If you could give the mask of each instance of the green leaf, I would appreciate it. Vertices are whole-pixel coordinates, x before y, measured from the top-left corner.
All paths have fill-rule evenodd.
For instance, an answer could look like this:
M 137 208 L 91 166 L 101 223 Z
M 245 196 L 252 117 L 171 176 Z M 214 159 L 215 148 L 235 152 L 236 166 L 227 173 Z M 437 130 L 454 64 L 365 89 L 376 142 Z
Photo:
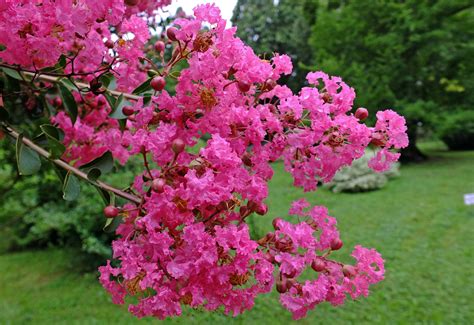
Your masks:
M 65 150 L 65 146 L 59 141 L 60 137 L 60 133 L 58 129 L 51 125 L 50 125 L 44 124 L 46 125 L 41 125 L 40 127 L 47 139 L 49 150 L 50 148 L 51 158 L 56 159 L 60 157 L 61 157 Z
M 58 129 L 52 125 L 48 124 L 44 124 L 40 126 L 41 129 L 45 135 L 53 138 L 57 140 L 60 140 L 60 133 Z
M 116 106 L 115 108 L 109 116 L 110 117 L 116 119 L 122 120 L 127 118 L 127 116 L 123 114 L 123 107 L 126 106 L 133 106 L 129 101 L 125 100 L 124 100 L 122 95 L 120 95 L 120 96 L 117 100 Z
M 23 143 L 23 135 L 22 134 L 17 138 L 16 147 L 16 154 L 18 170 L 20 175 L 30 175 L 34 174 L 40 170 L 41 166 L 41 162 L 38 153 L 37 153 L 25 145 Z
M 15 79 L 19 80 L 23 80 L 23 79 L 19 72 L 15 70 L 10 68 L 2 67 L 3 72 L 7 75 Z
M 64 106 L 68 112 L 73 123 L 75 123 L 76 119 L 77 119 L 78 111 L 77 104 L 72 94 L 69 89 L 62 84 L 58 84 L 59 89 L 61 97 L 63 101 Z
M 103 200 L 105 205 L 109 205 L 109 204 L 111 200 L 111 194 L 113 195 L 113 193 L 110 193 L 107 191 L 99 187 L 95 186 L 95 187 L 99 193 L 102 199 Z
M 145 92 L 149 90 L 151 90 L 151 85 L 150 85 L 152 78 L 150 78 L 148 79 L 136 88 L 133 90 L 132 94 L 134 94 L 138 95 Z
M 102 174 L 108 173 L 109 172 L 113 169 L 114 165 L 113 157 L 111 153 L 108 151 L 103 154 L 103 155 L 88 163 L 80 167 L 80 169 L 87 173 L 93 169 L 99 169 Z
M 92 182 L 96 182 L 101 175 L 101 173 L 100 169 L 96 168 L 91 168 L 87 174 L 87 178 Z
M 78 179 L 72 173 L 68 172 L 65 178 L 63 185 L 63 198 L 67 201 L 72 201 L 76 199 L 79 196 L 80 192 L 80 185 Z
M 77 90 L 77 88 L 70 80 L 66 78 L 62 78 L 61 80 L 60 78 L 60 84 L 61 84 L 65 87 L 71 91 L 76 90 Z
M 143 96 L 143 106 L 148 106 L 151 101 L 151 95 L 147 94 Z
M 62 68 L 64 68 L 67 64 L 66 56 L 64 55 L 65 54 L 61 55 L 58 61 L 57 65 Z
M 112 108 L 112 112 L 114 110 L 116 103 L 116 98 L 114 96 L 107 92 L 105 92 L 104 95 L 105 96 L 107 101 L 110 104 L 108 105 Z
M 117 86 L 116 80 L 115 76 L 111 73 L 106 73 L 100 77 L 100 81 L 101 81 L 104 87 L 110 90 L 115 90 Z

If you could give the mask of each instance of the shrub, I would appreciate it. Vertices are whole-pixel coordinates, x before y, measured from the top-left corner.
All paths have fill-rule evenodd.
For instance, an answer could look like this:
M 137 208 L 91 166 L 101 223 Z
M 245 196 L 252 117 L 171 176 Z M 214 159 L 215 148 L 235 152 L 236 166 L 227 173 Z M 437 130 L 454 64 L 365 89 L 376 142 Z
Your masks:
M 439 133 L 441 138 L 451 150 L 470 150 L 474 149 L 474 111 L 470 110 L 465 110 L 445 116 L 444 122 L 442 124 Z
M 362 192 L 380 189 L 385 186 L 389 178 L 399 176 L 400 173 L 399 168 L 399 163 L 394 164 L 391 169 L 383 173 L 377 173 L 368 167 L 368 161 L 376 154 L 371 151 L 367 151 L 365 155 L 359 159 L 354 161 L 352 165 L 341 169 L 327 186 L 330 190 L 336 193 L 341 192 Z

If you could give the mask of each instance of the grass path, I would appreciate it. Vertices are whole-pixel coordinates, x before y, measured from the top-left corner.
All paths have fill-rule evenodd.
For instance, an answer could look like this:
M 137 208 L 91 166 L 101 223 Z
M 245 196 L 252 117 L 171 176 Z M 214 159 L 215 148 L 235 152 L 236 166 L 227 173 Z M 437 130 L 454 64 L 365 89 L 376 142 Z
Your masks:
M 264 234 L 269 228 L 271 217 L 285 215 L 291 201 L 304 196 L 313 204 L 323 204 L 329 207 L 331 214 L 337 218 L 345 245 L 338 255 L 342 258 L 348 256 L 355 243 L 377 248 L 385 258 L 387 271 L 386 280 L 374 288 L 368 299 L 348 303 L 342 307 L 334 308 L 326 304 L 316 308 L 301 324 L 345 324 L 349 323 L 410 324 L 419 323 L 474 324 L 474 307 L 472 303 L 474 296 L 474 206 L 464 206 L 462 194 L 474 192 L 474 152 L 457 152 L 431 151 L 432 159 L 424 164 L 403 166 L 401 178 L 391 181 L 383 190 L 361 194 L 333 194 L 323 189 L 305 194 L 291 187 L 291 180 L 279 163 L 275 165 L 275 177 L 271 184 L 269 203 L 270 211 L 268 217 L 255 217 L 257 232 Z M 126 313 L 125 308 L 113 305 L 95 279 L 95 274 L 81 274 L 75 271 L 73 251 L 47 250 L 43 251 L 14 253 L 0 256 L 0 324 L 54 324 L 58 323 L 99 324 L 107 323 L 130 324 L 137 321 Z M 228 318 L 220 314 L 186 310 L 183 317 L 166 322 L 183 324 L 203 323 L 224 324 L 284 324 L 292 322 L 289 313 L 281 309 L 274 293 L 258 298 L 255 309 L 236 318 Z M 141 323 L 158 322 L 145 318 Z

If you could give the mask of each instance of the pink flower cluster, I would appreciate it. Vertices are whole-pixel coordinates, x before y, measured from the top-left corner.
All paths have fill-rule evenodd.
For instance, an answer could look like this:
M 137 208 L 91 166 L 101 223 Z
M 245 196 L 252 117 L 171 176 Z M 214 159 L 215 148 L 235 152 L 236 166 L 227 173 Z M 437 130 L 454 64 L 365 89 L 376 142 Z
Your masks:
M 91 0 L 65 1 L 43 0 L 0 0 L 0 42 L 6 49 L 0 52 L 0 59 L 9 64 L 38 69 L 54 66 L 62 55 L 69 59 L 74 59 L 74 71 L 71 64 L 67 68 L 69 72 L 92 72 L 98 70 L 103 63 L 112 62 L 113 57 L 124 63 L 118 67 L 117 72 L 123 77 L 119 79 L 119 85 L 125 91 L 132 90 L 130 86 L 142 82 L 147 75 L 140 69 L 140 65 L 137 59 L 143 54 L 143 47 L 149 36 L 146 21 L 137 17 L 136 12 L 145 11 L 151 14 L 153 9 L 170 4 L 172 0 L 140 0 L 136 6 L 129 7 L 121 0 L 103 0 L 99 1 Z M 118 41 L 112 43 L 112 36 L 108 26 L 114 26 Z M 112 56 L 111 47 L 115 52 Z
M 178 18 L 167 34 L 173 46 L 170 60 L 159 73 L 162 78 L 169 78 L 175 63 L 187 60 L 187 67 L 180 71 L 174 95 L 164 90 L 155 92 L 148 104 L 140 100 L 133 104 L 124 129 L 120 130 L 117 121 L 108 116 L 111 110 L 102 95 L 76 96 L 81 111 L 74 124 L 65 112 L 61 111 L 52 119 L 65 133 L 64 143 L 69 147 L 63 158 L 80 166 L 109 151 L 123 164 L 133 155 L 143 158 L 145 169 L 133 182 L 133 192 L 142 198 L 139 205 L 127 204 L 121 210 L 123 222 L 116 231 L 119 237 L 113 244 L 114 262 L 100 268 L 102 285 L 109 291 L 115 303 L 124 304 L 126 296 L 137 296 L 138 302 L 128 308 L 134 315 L 164 317 L 180 315 L 183 304 L 212 310 L 223 308 L 225 313 L 236 315 L 253 307 L 255 296 L 271 291 L 275 283 L 282 303 L 297 319 L 305 316 L 308 310 L 325 301 L 339 306 L 349 294 L 353 299 L 368 294 L 368 286 L 383 279 L 384 270 L 382 257 L 376 251 L 357 246 L 352 255 L 356 260 L 356 265 L 345 265 L 329 259 L 331 252 L 342 247 L 335 221 L 323 206 L 310 208 L 306 201 L 295 201 L 289 213 L 299 217 L 300 222 L 296 224 L 279 219 L 274 220 L 275 231 L 258 240 L 250 237 L 246 218 L 253 213 L 265 215 L 268 209 L 264 202 L 268 194 L 268 183 L 273 174 L 271 163 L 281 158 L 294 179 L 294 185 L 309 191 L 316 189 L 318 182 L 329 182 L 337 171 L 363 155 L 369 143 L 381 148 L 369 165 L 377 171 L 386 170 L 400 155 L 390 150 L 407 147 L 405 119 L 390 110 L 377 113 L 376 127 L 368 127 L 351 112 L 356 92 L 338 77 L 331 77 L 322 72 L 308 73 L 308 86 L 297 93 L 277 83 L 281 75 L 291 75 L 292 65 L 289 56 L 276 54 L 269 61 L 260 58 L 236 36 L 236 28 L 228 28 L 215 5 L 199 5 L 194 10 L 195 18 Z M 88 45 L 78 54 L 96 65 L 104 57 L 103 36 L 109 37 L 107 25 L 118 25 L 136 36 L 115 50 L 119 58 L 126 58 L 130 65 L 118 65 L 122 89 L 133 89 L 144 79 L 143 72 L 135 67 L 149 35 L 145 23 L 134 15 L 129 16 L 121 1 L 92 2 L 87 0 L 72 2 L 31 1 L 11 2 L 0 0 L 0 30 L 11 30 L 0 37 L 0 43 L 6 46 L 0 57 L 4 61 L 25 66 L 45 66 L 54 64 L 60 55 L 71 51 L 75 42 L 97 42 Z M 301 280 L 301 274 L 309 266 L 318 274 L 315 280 Z M 205 135 L 210 139 L 201 149 L 190 151 Z M 140 10 L 152 9 L 142 0 Z M 55 27 L 60 18 L 61 27 Z
M 383 259 L 375 250 L 356 246 L 352 255 L 357 261 L 355 266 L 347 265 L 331 260 L 327 256 L 334 250 L 339 249 L 342 245 L 336 226 L 336 219 L 327 215 L 326 207 L 316 206 L 306 211 L 310 204 L 305 201 L 301 200 L 294 203 L 289 212 L 304 220 L 296 224 L 279 219 L 275 219 L 274 226 L 276 231 L 267 235 L 262 242 L 262 246 L 267 249 L 266 253 L 270 260 L 275 260 L 279 270 L 279 277 L 277 281 L 277 290 L 281 293 L 280 300 L 281 304 L 293 313 L 293 318 L 298 319 L 306 316 L 307 311 L 313 309 L 316 305 L 326 301 L 336 306 L 344 302 L 348 293 L 353 300 L 362 295 L 367 296 L 369 285 L 381 281 L 384 277 L 384 268 Z M 297 280 L 298 276 L 309 266 L 319 275 L 316 280 Z M 318 256 L 317 252 L 326 252 Z
M 153 95 L 151 105 L 143 108 L 136 106 L 136 114 L 128 120 L 126 135 L 131 154 L 150 155 L 157 168 L 146 171 L 135 180 L 134 189 L 144 197 L 140 213 L 129 213 L 118 232 L 121 238 L 114 242 L 114 258 L 121 262 L 119 267 L 106 266 L 101 268 L 101 281 L 114 297 L 114 301 L 121 302 L 127 294 L 139 296 L 139 304 L 130 306 L 130 311 L 139 316 L 155 316 L 161 318 L 180 314 L 182 304 L 213 310 L 219 307 L 235 315 L 253 306 L 255 295 L 269 291 L 274 283 L 273 274 L 278 269 L 276 284 L 281 296 L 281 303 L 297 318 L 303 317 L 309 309 L 324 301 L 337 305 L 343 303 L 348 293 L 353 298 L 368 294 L 368 286 L 383 279 L 383 261 L 377 252 L 357 246 L 353 254 L 357 261 L 355 266 L 345 265 L 329 259 L 328 254 L 342 245 L 334 218 L 328 216 L 325 207 L 314 207 L 305 213 L 308 203 L 301 201 L 296 202 L 290 212 L 305 220 L 296 225 L 279 219 L 274 222 L 276 230 L 259 240 L 251 239 L 244 219 L 252 213 L 266 214 L 267 183 L 273 174 L 270 163 L 282 157 L 288 170 L 294 177 L 296 186 L 301 186 L 306 190 L 314 190 L 319 181 L 329 181 L 339 169 L 361 156 L 375 134 L 384 136 L 383 150 L 404 147 L 404 119 L 389 110 L 380 116 L 375 128 L 365 127 L 351 112 L 355 92 L 339 78 L 317 72 L 308 74 L 309 87 L 303 88 L 299 94 L 293 94 L 289 88 L 277 84 L 280 75 L 292 73 L 291 59 L 284 55 L 277 55 L 269 61 L 262 60 L 235 35 L 235 28 L 227 29 L 216 7 L 207 5 L 195 8 L 195 19 L 179 19 L 174 22 L 178 28 L 174 35 L 180 48 L 190 54 L 186 57 L 189 67 L 181 71 L 174 97 L 164 91 Z M 212 137 L 196 155 L 177 147 L 177 142 L 192 148 L 204 133 Z M 317 280 L 305 281 L 297 279 L 308 266 L 318 271 Z M 203 32 L 202 25 L 205 21 L 213 27 Z

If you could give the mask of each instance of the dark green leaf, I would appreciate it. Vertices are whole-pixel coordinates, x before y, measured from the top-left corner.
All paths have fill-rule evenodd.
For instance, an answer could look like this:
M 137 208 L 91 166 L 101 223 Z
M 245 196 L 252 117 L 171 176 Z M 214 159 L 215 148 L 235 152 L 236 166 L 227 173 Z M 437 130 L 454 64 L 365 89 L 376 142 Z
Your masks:
M 101 173 L 100 169 L 96 168 L 91 168 L 87 174 L 87 177 L 90 181 L 95 182 L 96 182 L 101 175 Z
M 151 95 L 147 94 L 149 95 L 144 95 L 143 98 L 143 105 L 146 106 L 151 102 Z
M 102 174 L 108 173 L 109 172 L 113 169 L 114 163 L 112 154 L 108 151 L 103 154 L 103 155 L 88 163 L 80 167 L 83 171 L 87 173 L 91 170 L 95 168 L 100 170 Z
M 103 200 L 105 205 L 109 205 L 111 198 L 111 196 L 108 191 L 104 190 L 101 188 L 97 186 L 95 186 L 95 187 L 99 193 L 102 199 Z M 112 194 L 113 196 L 113 193 Z
M 78 179 L 72 173 L 68 172 L 65 178 L 63 186 L 63 198 L 67 201 L 72 201 L 76 199 L 79 196 L 80 192 L 80 185 Z
M 112 109 L 113 110 L 114 110 L 116 103 L 116 98 L 114 96 L 107 92 L 105 92 L 104 95 L 105 96 L 107 101 L 108 101 L 109 105 Z
M 152 79 L 153 78 L 150 78 L 148 79 L 136 88 L 134 89 L 132 93 L 137 95 L 145 92 L 152 89 L 150 83 Z
M 61 84 L 71 91 L 76 90 L 77 90 L 77 88 L 70 80 L 66 78 L 62 78 L 60 81 L 60 85 Z
M 65 146 L 59 141 L 60 137 L 60 134 L 58 129 L 51 125 L 41 125 L 40 127 L 47 139 L 49 150 L 50 148 L 51 158 L 55 159 L 59 158 L 63 154 L 65 150 Z
M 128 117 L 127 116 L 123 114 L 123 107 L 126 106 L 132 106 L 132 104 L 128 101 L 124 100 L 122 95 L 120 95 L 120 96 L 117 100 L 116 106 L 115 108 L 109 116 L 110 117 L 112 118 L 122 120 L 120 119 L 125 119 Z
M 62 68 L 64 68 L 66 66 L 67 62 L 66 57 L 65 55 L 61 55 L 58 61 L 58 66 Z
M 65 107 L 68 112 L 73 123 L 76 121 L 78 113 L 77 105 L 73 95 L 72 94 L 69 89 L 62 84 L 58 84 L 58 85 L 63 102 L 64 107 Z
M 105 73 L 107 74 L 102 75 L 100 79 L 104 87 L 110 90 L 115 90 L 117 85 L 116 83 L 116 79 L 114 75 L 110 73 Z
M 18 170 L 20 175 L 30 175 L 34 174 L 39 171 L 41 166 L 41 162 L 38 153 L 37 153 L 25 145 L 24 145 L 22 140 L 24 136 L 21 134 L 18 138 L 16 144 L 16 154 Z
M 55 127 L 52 125 L 48 124 L 44 124 L 40 126 L 41 129 L 45 135 L 53 138 L 57 140 L 59 140 L 60 139 L 59 134 L 59 130 Z
M 4 67 L 2 67 L 3 72 L 7 75 L 15 79 L 19 80 L 23 80 L 23 79 L 19 72 L 13 69 L 8 68 Z

